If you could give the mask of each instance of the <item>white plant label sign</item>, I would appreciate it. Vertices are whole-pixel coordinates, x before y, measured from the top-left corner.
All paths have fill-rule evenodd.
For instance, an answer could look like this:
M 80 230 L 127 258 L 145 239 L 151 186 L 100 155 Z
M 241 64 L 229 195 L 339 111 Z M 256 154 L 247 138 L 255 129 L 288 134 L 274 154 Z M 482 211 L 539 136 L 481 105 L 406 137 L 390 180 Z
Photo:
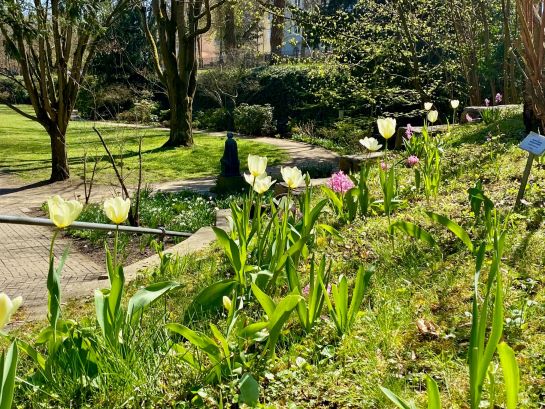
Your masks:
M 532 131 L 521 143 L 519 146 L 520 148 L 533 154 L 533 155 L 540 156 L 545 152 L 545 136 L 540 135 Z

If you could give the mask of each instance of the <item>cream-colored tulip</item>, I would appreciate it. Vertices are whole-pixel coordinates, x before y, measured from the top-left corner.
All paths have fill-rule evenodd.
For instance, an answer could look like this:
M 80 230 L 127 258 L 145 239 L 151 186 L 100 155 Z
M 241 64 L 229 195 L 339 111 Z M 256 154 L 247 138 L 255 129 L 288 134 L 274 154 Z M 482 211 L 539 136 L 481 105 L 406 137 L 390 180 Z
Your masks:
M 244 177 L 246 182 L 251 186 L 253 186 L 256 179 L 252 174 L 246 174 L 245 172 Z
M 426 102 L 425 104 L 424 102 L 424 107 L 426 111 L 430 111 L 432 109 L 433 105 L 434 104 L 430 102 Z
M 453 109 L 457 109 L 458 108 L 460 104 L 459 100 L 451 100 L 450 102 L 451 106 Z
M 9 296 L 4 293 L 0 293 L 0 330 L 2 330 L 9 322 L 13 314 L 15 313 L 22 303 L 23 299 L 19 296 L 11 300 Z
M 269 189 L 276 181 L 277 180 L 272 180 L 271 176 L 266 176 L 268 175 L 264 174 L 259 177 L 255 179 L 253 186 L 254 191 L 259 194 L 262 194 L 269 190 Z
M 299 187 L 304 184 L 304 178 L 300 169 L 296 167 L 281 167 L 281 173 L 284 181 L 290 189 L 295 189 Z
M 428 121 L 432 123 L 432 124 L 436 122 L 438 119 L 438 112 L 437 110 L 433 110 L 429 112 L 427 116 Z
M 267 162 L 267 157 L 264 157 L 250 154 L 248 157 L 248 168 L 252 176 L 256 178 L 260 176 L 266 172 Z
M 382 118 L 377 120 L 377 123 L 379 132 L 384 139 L 388 139 L 390 138 L 395 134 L 396 130 L 396 120 L 393 118 Z
M 228 311 L 230 311 L 232 307 L 232 302 L 230 298 L 226 296 L 223 296 L 222 300 L 224 308 Z
M 115 224 L 122 224 L 128 217 L 129 212 L 131 203 L 129 198 L 125 199 L 121 197 L 116 197 L 105 200 L 104 205 L 104 211 L 107 217 Z
M 49 217 L 58 228 L 64 228 L 70 226 L 79 216 L 84 206 L 78 200 L 72 200 L 66 201 L 57 195 L 47 200 Z
M 363 146 L 368 150 L 372 152 L 378 151 L 382 146 L 383 145 L 379 144 L 377 139 L 370 137 L 365 137 L 364 139 L 360 139 L 359 141 L 362 146 Z

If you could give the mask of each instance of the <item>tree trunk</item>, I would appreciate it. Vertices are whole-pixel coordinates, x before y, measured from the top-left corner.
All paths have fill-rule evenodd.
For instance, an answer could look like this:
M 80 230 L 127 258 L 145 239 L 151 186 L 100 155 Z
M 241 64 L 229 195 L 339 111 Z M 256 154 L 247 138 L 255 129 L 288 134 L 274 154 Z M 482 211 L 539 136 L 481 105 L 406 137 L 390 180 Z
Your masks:
M 275 12 L 272 19 L 270 41 L 270 47 L 272 56 L 282 56 L 282 48 L 284 37 L 284 29 L 285 19 L 284 15 L 286 4 L 286 0 L 274 0 Z
M 193 97 L 176 97 L 171 99 L 170 106 L 171 111 L 170 130 L 170 135 L 168 140 L 164 145 L 164 147 L 176 147 L 183 146 L 188 147 L 193 145 L 192 120 Z
M 49 128 L 48 133 L 50 137 L 51 145 L 51 158 L 52 170 L 50 180 L 52 182 L 63 181 L 69 179 L 69 168 L 67 156 L 66 141 L 66 134 L 59 131 L 56 126 Z

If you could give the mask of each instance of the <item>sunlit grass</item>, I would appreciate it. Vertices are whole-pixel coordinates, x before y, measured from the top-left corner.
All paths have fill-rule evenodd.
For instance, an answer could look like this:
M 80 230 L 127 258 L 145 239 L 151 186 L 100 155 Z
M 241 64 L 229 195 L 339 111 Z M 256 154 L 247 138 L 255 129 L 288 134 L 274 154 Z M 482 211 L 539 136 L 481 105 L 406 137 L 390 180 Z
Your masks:
M 83 175 L 83 159 L 86 152 L 89 158 L 104 157 L 99 165 L 97 180 L 103 183 L 115 182 L 115 176 L 98 137 L 93 130 L 94 124 L 101 131 L 112 153 L 123 166 L 123 174 L 132 184 L 137 180 L 138 166 L 138 138 L 143 137 L 143 167 L 145 183 L 215 176 L 219 174 L 225 138 L 199 133 L 195 135 L 195 144 L 192 148 L 161 149 L 168 136 L 168 131 L 160 129 L 146 129 L 85 121 L 72 121 L 69 128 L 67 139 L 71 177 L 80 179 Z M 0 172 L 13 173 L 27 180 L 44 180 L 50 177 L 50 145 L 49 138 L 41 125 L 17 114 L 5 106 L 0 105 Z M 270 165 L 276 165 L 287 159 L 286 154 L 274 146 L 247 140 L 238 140 L 240 162 L 245 165 L 245 159 L 249 153 L 268 156 Z M 89 175 L 93 165 L 92 161 L 89 165 Z M 31 107 L 24 107 L 29 113 Z

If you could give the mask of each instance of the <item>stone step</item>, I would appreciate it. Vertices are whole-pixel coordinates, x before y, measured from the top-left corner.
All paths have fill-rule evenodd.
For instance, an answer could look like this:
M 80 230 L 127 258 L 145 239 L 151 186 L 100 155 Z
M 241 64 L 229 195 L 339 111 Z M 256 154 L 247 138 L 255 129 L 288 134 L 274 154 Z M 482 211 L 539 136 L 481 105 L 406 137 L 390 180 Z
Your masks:
M 363 154 L 342 156 L 340 159 L 340 170 L 347 174 L 352 173 L 358 173 L 361 167 L 361 163 L 365 162 L 376 161 L 384 156 L 384 152 L 380 151 L 375 152 L 371 152 Z

